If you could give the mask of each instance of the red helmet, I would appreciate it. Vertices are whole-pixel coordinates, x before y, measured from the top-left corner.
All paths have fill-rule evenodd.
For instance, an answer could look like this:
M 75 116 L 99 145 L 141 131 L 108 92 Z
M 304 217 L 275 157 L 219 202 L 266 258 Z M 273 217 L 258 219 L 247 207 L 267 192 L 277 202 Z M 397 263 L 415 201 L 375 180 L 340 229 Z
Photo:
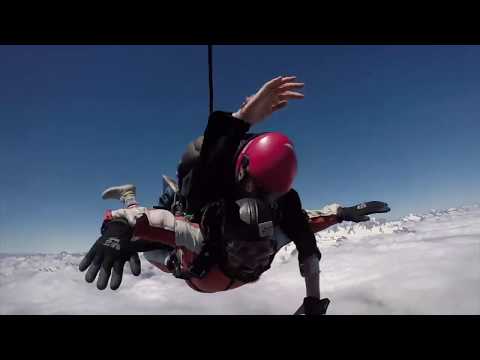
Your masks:
M 290 190 L 297 172 L 297 161 L 293 143 L 287 136 L 278 132 L 267 132 L 255 137 L 246 144 L 237 157 L 235 169 L 236 173 L 236 178 L 239 182 L 247 174 L 251 177 L 256 186 L 260 187 L 262 191 L 272 194 L 284 194 Z

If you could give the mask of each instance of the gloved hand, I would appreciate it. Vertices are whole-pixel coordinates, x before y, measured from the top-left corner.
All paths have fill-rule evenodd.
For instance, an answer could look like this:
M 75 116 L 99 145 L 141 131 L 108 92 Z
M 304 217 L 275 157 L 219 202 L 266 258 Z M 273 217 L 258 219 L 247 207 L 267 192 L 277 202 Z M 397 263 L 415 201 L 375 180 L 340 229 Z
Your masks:
M 105 289 L 111 276 L 110 287 L 114 291 L 120 286 L 122 279 L 124 264 L 128 260 L 133 275 L 138 276 L 141 271 L 141 266 L 135 243 L 131 241 L 132 234 L 132 230 L 128 223 L 122 219 L 117 219 L 108 222 L 104 222 L 101 233 L 102 234 L 79 264 L 79 270 L 83 272 L 88 268 L 88 270 L 85 276 L 85 280 L 90 283 L 94 281 L 99 271 L 100 273 L 97 282 L 97 288 L 101 290 Z M 111 275 L 113 269 L 113 275 Z
M 331 301 L 327 298 L 320 299 L 313 297 L 305 297 L 303 303 L 303 313 L 306 315 L 323 315 L 325 314 L 327 309 L 330 302 Z
M 361 222 L 371 220 L 367 215 L 375 213 L 385 213 L 390 211 L 388 204 L 383 202 L 377 201 L 371 201 L 369 202 L 363 203 L 350 207 L 339 207 L 337 211 L 337 217 L 340 222 L 345 220 L 346 221 Z

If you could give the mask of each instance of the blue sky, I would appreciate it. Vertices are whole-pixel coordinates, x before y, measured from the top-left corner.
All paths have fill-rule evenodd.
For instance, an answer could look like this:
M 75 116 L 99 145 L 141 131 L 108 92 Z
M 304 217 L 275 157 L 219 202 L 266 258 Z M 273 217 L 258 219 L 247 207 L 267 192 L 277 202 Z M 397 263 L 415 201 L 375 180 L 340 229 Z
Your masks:
M 104 209 L 120 207 L 119 203 L 101 200 L 100 193 L 107 186 L 131 182 L 137 184 L 140 203 L 150 206 L 157 202 L 162 174 L 174 175 L 177 162 L 187 142 L 203 132 L 208 116 L 208 85 L 207 46 L 158 46 L 0 46 L 0 189 L 0 252 L 69 251 L 86 251 L 97 236 Z M 215 110 L 234 111 L 247 95 L 253 94 L 264 82 L 278 75 L 295 75 L 305 83 L 304 100 L 294 102 L 252 131 L 276 130 L 288 134 L 295 143 L 299 159 L 299 173 L 295 183 L 306 208 L 317 208 L 332 202 L 348 205 L 370 200 L 387 201 L 393 210 L 385 218 L 397 218 L 409 213 L 480 202 L 479 136 L 480 132 L 480 46 L 309 46 L 225 45 L 214 47 Z

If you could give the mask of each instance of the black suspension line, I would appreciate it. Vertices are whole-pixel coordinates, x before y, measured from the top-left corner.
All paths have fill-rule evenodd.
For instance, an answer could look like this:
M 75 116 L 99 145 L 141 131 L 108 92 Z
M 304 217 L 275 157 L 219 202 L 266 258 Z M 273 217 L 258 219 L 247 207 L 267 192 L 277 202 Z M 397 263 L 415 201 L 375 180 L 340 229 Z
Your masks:
M 212 45 L 208 45 L 208 56 L 209 76 L 209 113 L 211 114 L 213 111 L 213 77 L 212 58 Z

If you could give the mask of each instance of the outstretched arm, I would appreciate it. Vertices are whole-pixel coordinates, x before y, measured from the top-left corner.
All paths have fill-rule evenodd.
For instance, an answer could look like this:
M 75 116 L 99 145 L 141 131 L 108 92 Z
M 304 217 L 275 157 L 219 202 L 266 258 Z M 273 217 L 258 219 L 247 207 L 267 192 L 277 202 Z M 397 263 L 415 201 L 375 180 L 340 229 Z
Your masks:
M 306 295 L 301 306 L 295 314 L 316 315 L 324 315 L 330 302 L 329 298 L 321 298 L 320 295 L 319 257 L 312 255 L 303 261 L 303 263 L 301 267 L 302 275 L 305 279 L 306 289 Z
M 377 201 L 373 201 L 346 208 L 341 207 L 337 204 L 333 204 L 321 210 L 314 211 L 310 210 L 305 211 L 308 216 L 309 220 L 310 229 L 314 232 L 322 230 L 334 224 L 345 220 L 348 221 L 360 222 L 370 220 L 367 215 L 375 213 L 382 213 L 390 211 L 388 204 Z M 314 254 L 304 259 L 300 265 L 301 275 L 305 278 L 306 292 L 306 296 L 301 307 L 298 309 L 296 314 L 303 313 L 309 315 L 324 315 L 329 304 L 329 299 L 320 297 L 320 281 L 319 258 Z
M 371 201 L 369 202 L 363 203 L 350 207 L 342 207 L 337 204 L 332 204 L 327 206 L 320 210 L 305 210 L 308 217 L 311 230 L 315 233 L 325 229 L 332 225 L 346 221 L 361 222 L 370 220 L 369 215 L 376 213 L 383 213 L 391 211 L 387 203 L 376 201 Z

